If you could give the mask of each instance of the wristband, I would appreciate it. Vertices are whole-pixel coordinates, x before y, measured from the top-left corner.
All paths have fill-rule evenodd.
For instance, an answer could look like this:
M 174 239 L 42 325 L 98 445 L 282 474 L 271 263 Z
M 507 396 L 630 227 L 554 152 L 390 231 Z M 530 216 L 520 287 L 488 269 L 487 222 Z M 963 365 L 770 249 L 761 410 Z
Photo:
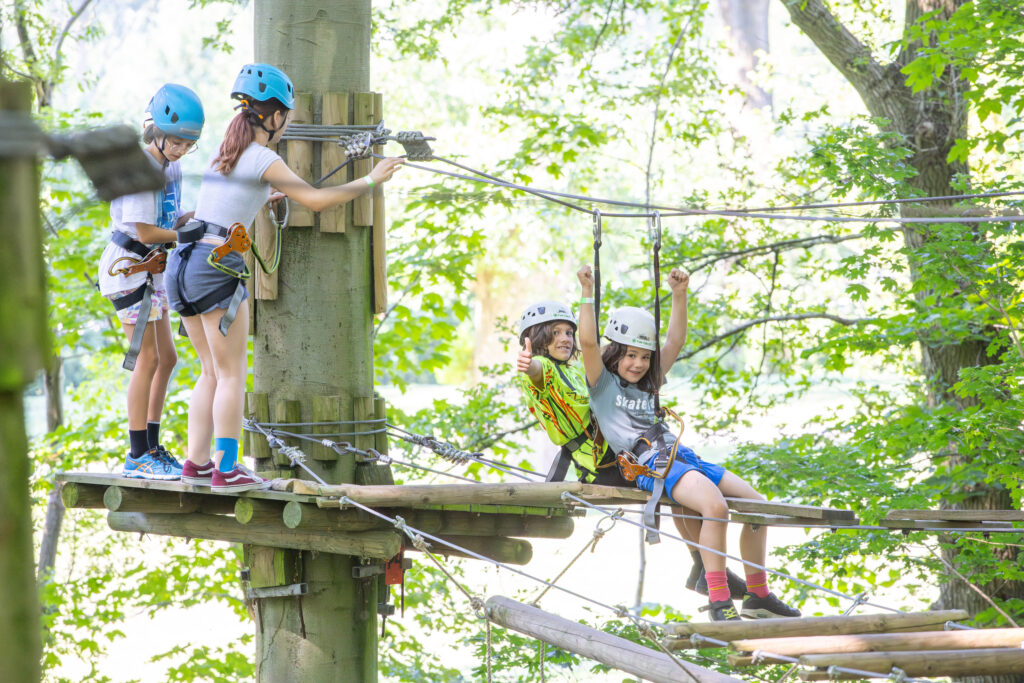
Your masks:
M 582 297 L 580 300 L 580 305 L 589 304 L 593 305 L 595 302 L 595 298 L 593 297 Z
M 368 175 L 363 177 L 363 179 L 366 183 L 369 188 L 373 188 L 375 184 L 372 178 Z

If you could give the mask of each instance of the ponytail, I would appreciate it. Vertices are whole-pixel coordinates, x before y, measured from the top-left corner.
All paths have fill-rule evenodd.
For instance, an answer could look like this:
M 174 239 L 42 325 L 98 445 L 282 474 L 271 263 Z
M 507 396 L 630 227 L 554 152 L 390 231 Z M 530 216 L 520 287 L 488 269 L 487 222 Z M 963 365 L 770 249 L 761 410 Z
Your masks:
M 213 161 L 214 169 L 223 175 L 228 175 L 234 170 L 242 153 L 252 143 L 255 138 L 253 127 L 257 126 L 265 128 L 262 123 L 278 111 L 287 111 L 286 107 L 275 99 L 275 97 L 265 101 L 256 101 L 242 100 L 239 113 L 230 122 L 220 147 L 218 155 Z

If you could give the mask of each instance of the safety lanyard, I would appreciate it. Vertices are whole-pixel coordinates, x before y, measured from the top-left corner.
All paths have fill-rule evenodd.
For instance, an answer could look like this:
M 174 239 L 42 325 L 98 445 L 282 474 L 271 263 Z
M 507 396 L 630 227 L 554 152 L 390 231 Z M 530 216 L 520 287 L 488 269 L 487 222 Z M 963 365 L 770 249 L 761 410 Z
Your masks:
M 656 332 L 654 350 L 652 356 L 652 362 L 655 368 L 654 404 L 656 420 L 665 417 L 660 405 L 660 387 L 664 378 L 660 362 L 660 255 L 662 235 L 661 217 L 659 211 L 654 211 L 651 215 L 649 221 L 649 229 L 652 242 L 654 289 L 654 312 Z

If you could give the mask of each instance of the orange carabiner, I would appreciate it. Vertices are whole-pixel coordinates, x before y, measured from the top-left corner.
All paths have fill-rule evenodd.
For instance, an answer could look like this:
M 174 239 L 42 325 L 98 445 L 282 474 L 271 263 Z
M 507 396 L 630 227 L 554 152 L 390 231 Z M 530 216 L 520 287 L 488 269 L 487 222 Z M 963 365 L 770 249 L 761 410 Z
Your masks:
M 235 222 L 231 227 L 231 230 L 225 243 L 217 247 L 212 250 L 212 260 L 217 263 L 225 256 L 234 251 L 244 253 L 250 249 L 252 242 L 244 226 L 240 223 Z
M 635 455 L 628 451 L 622 451 L 616 455 L 618 465 L 621 473 L 624 479 L 631 482 L 636 480 L 640 476 L 650 476 L 650 469 L 645 465 L 638 463 Z

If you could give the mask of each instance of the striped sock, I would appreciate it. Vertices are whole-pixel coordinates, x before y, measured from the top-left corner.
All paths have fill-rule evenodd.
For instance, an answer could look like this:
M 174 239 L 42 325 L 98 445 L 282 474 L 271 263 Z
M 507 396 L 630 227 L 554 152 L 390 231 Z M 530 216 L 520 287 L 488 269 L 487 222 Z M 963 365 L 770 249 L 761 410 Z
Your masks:
M 731 596 L 728 586 L 727 572 L 723 571 L 706 571 L 706 576 L 709 592 L 709 598 L 710 602 L 716 602 L 730 600 Z
M 214 452 L 222 451 L 223 454 L 219 464 L 219 471 L 223 473 L 231 472 L 235 467 L 237 461 L 238 449 L 238 439 L 219 437 L 215 439 Z
M 767 576 L 765 571 L 745 574 L 746 586 L 748 592 L 758 597 L 765 598 L 770 594 L 767 584 Z

